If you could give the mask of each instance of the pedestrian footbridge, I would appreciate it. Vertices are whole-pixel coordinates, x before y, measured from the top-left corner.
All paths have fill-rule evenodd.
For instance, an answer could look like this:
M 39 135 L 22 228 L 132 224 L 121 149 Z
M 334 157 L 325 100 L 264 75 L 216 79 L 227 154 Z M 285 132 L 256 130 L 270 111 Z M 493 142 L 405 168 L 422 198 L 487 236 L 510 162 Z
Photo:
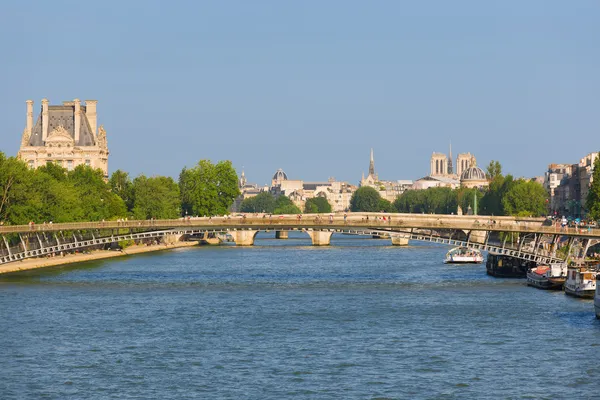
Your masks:
M 304 232 L 310 236 L 313 246 L 331 245 L 333 233 L 387 238 L 395 245 L 406 245 L 410 241 L 421 241 L 473 248 L 541 263 L 564 262 L 557 251 L 560 246 L 569 246 L 567 254 L 573 249 L 585 252 L 587 248 L 600 240 L 600 229 L 563 228 L 543 218 L 532 218 L 376 213 L 351 213 L 346 214 L 315 214 L 293 215 L 245 214 L 221 217 L 186 218 L 168 220 L 143 220 L 87 222 L 54 224 L 48 223 L 0 227 L 0 264 L 26 259 L 105 245 L 125 240 L 175 240 L 182 238 L 210 242 L 209 237 L 215 238 L 226 234 L 239 246 L 252 246 L 257 233 L 261 231 L 278 231 L 277 237 L 284 238 L 287 232 L 294 231 Z

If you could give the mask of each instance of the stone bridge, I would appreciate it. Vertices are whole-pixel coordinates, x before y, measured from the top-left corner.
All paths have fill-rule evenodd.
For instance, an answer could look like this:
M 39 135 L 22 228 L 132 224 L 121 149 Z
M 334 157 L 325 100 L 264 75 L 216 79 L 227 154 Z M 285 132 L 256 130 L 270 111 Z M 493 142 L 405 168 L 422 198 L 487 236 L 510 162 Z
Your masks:
M 23 259 L 108 244 L 124 240 L 141 240 L 187 236 L 202 239 L 209 235 L 228 234 L 237 245 L 246 246 L 253 244 L 258 231 L 276 231 L 281 239 L 290 231 L 307 232 L 315 246 L 329 245 L 333 233 L 364 235 L 387 238 L 395 245 L 407 245 L 409 240 L 429 241 L 454 246 L 462 246 L 544 263 L 564 261 L 557 256 L 556 250 L 559 243 L 568 240 L 569 252 L 573 243 L 577 240 L 585 250 L 600 239 L 600 229 L 590 229 L 562 228 L 543 218 L 531 218 L 414 214 L 351 213 L 347 214 L 314 214 L 290 215 L 245 214 L 223 217 L 185 218 L 169 220 L 146 220 L 36 224 L 0 227 L 0 233 L 3 239 L 0 245 L 0 264 Z

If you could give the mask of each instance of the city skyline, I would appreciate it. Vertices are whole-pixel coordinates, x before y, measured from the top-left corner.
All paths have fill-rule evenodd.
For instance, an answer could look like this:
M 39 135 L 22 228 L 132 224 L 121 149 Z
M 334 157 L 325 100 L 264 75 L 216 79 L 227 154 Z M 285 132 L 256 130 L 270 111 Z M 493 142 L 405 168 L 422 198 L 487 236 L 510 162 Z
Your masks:
M 136 174 L 177 176 L 183 166 L 193 166 L 199 159 L 231 160 L 240 173 L 243 165 L 252 180 L 263 183 L 279 167 L 290 175 L 316 181 L 332 176 L 354 184 L 368 168 L 368 151 L 373 146 L 381 179 L 418 179 L 428 173 L 428 159 L 434 151 L 446 151 L 451 139 L 454 152 L 467 151 L 477 155 L 482 168 L 492 159 L 501 161 L 505 173 L 528 177 L 542 174 L 549 162 L 568 162 L 600 148 L 597 131 L 600 119 L 595 107 L 600 89 L 600 54 L 596 52 L 600 3 L 583 0 L 574 5 L 557 1 L 505 2 L 489 5 L 471 1 L 435 2 L 436 6 L 387 2 L 372 5 L 342 2 L 283 4 L 270 2 L 225 4 L 184 2 L 166 5 L 160 2 L 96 3 L 40 2 L 34 6 L 12 2 L 4 7 L 0 34 L 14 39 L 3 45 L 5 86 L 0 94 L 3 152 L 15 156 L 25 123 L 25 100 L 47 98 L 54 104 L 79 97 L 97 99 L 102 105 L 99 115 L 110 135 L 109 174 L 118 168 Z M 58 20 L 70 22 L 68 41 L 53 35 Z

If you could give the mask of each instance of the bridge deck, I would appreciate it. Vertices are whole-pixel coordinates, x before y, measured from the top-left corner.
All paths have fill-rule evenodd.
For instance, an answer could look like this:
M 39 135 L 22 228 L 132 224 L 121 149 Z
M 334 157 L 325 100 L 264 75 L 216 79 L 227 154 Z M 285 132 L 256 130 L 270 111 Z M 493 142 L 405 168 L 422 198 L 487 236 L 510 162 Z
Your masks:
M 297 215 L 249 216 L 186 218 L 167 220 L 148 220 L 85 222 L 53 224 L 49 223 L 28 225 L 0 226 L 0 234 L 36 232 L 48 232 L 99 229 L 119 229 L 123 228 L 152 230 L 163 229 L 192 228 L 211 230 L 252 229 L 256 230 L 297 229 L 348 229 L 352 228 L 369 229 L 384 229 L 392 231 L 406 232 L 412 229 L 447 229 L 471 231 L 529 233 L 600 239 L 600 229 L 592 229 L 562 228 L 556 225 L 546 226 L 544 218 L 525 218 L 474 216 L 461 216 L 408 214 L 351 213 L 345 220 L 343 215 L 336 214 L 332 218 L 328 215 L 305 214 L 299 219 Z

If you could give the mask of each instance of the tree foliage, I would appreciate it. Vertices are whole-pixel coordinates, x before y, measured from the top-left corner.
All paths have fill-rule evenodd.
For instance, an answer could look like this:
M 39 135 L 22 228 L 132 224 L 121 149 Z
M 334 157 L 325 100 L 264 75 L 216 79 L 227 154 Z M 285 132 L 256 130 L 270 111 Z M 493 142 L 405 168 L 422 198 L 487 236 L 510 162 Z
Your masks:
M 350 207 L 351 211 L 356 212 L 378 212 L 382 210 L 380 210 L 381 202 L 380 204 L 381 197 L 377 190 L 373 188 L 364 186 L 356 190 L 353 194 L 350 201 Z
M 592 177 L 592 182 L 588 194 L 586 201 L 586 207 L 588 211 L 589 217 L 594 220 L 600 220 L 600 156 L 596 158 L 594 165 L 594 169 Z
M 486 173 L 488 180 L 492 180 L 498 177 L 502 176 L 502 169 L 501 165 L 499 161 L 491 160 L 486 169 Z
M 465 215 L 470 209 L 475 212 L 475 201 L 477 201 L 477 213 L 485 215 L 544 215 L 546 211 L 546 193 L 542 186 L 533 181 L 515 181 L 511 175 L 502 176 L 502 167 L 498 161 L 491 161 L 487 168 L 487 174 L 490 180 L 489 186 L 484 189 L 462 187 L 457 189 L 437 187 L 424 190 L 410 190 L 397 197 L 393 204 L 394 210 L 404 213 L 424 213 L 447 214 L 456 213 L 459 205 Z
M 408 190 L 396 198 L 392 205 L 395 211 L 403 213 L 424 213 L 447 214 L 456 213 L 457 205 L 456 192 L 449 188 L 445 187 L 435 187 L 424 190 Z
M 126 216 L 127 211 L 124 202 L 119 196 L 112 192 L 104 180 L 102 172 L 83 165 L 77 167 L 72 171 L 68 171 L 60 166 L 51 163 L 34 170 L 30 169 L 21 161 L 13 157 L 7 157 L 0 152 L 0 220 L 7 224 L 26 224 L 31 221 L 38 223 L 51 221 L 56 222 L 95 221 L 105 219 L 111 219 Z
M 182 207 L 185 212 L 191 215 L 209 216 L 214 215 L 222 215 L 227 214 L 230 207 L 233 203 L 235 199 L 240 193 L 238 186 L 238 177 L 230 161 L 221 161 L 216 164 L 212 164 L 209 160 L 200 160 L 197 165 L 192 168 L 184 168 L 181 172 L 179 178 L 179 183 Z
M 170 177 L 159 176 L 148 178 L 142 174 L 134 179 L 132 186 L 133 198 L 133 217 L 136 219 L 148 219 L 152 218 L 161 219 L 172 219 L 180 217 L 180 196 L 178 184 Z
M 107 220 L 116 217 L 125 217 L 127 211 L 124 201 L 117 195 L 111 192 L 109 185 L 105 182 L 103 174 L 100 169 L 93 169 L 84 165 L 79 165 L 73 170 L 68 172 L 68 181 L 72 183 L 77 190 L 79 201 L 82 205 L 82 220 L 91 221 Z
M 114 171 L 109 180 L 109 184 L 112 191 L 114 193 L 123 199 L 129 211 L 132 211 L 134 202 L 133 185 L 128 173 L 123 171 L 119 169 L 119 170 Z
M 546 205 L 547 193 L 543 186 L 534 180 L 527 181 L 522 179 L 514 181 L 514 182 L 502 198 L 502 202 L 504 210 L 507 215 L 522 216 L 541 216 L 546 215 L 547 210 Z
M 262 192 L 257 195 L 253 197 L 247 198 L 243 200 L 240 210 L 243 212 L 258 213 L 274 213 L 276 203 L 275 198 L 270 192 Z
M 318 196 L 311 198 L 307 199 L 305 203 L 305 213 L 331 213 L 332 209 L 331 205 L 325 197 Z
M 275 203 L 275 207 L 272 214 L 300 214 L 301 210 L 285 195 L 280 195 L 277 199 Z
M 107 183 L 101 170 L 79 165 L 70 172 L 53 162 L 36 169 L 29 169 L 25 163 L 13 157 L 7 157 L 0 151 L 0 221 L 5 224 L 26 224 L 31 221 L 36 223 L 49 222 L 67 222 L 108 220 L 128 217 L 145 218 L 176 218 L 181 216 L 181 199 L 179 185 L 170 177 L 157 176 L 149 178 L 143 175 L 139 176 L 132 181 L 126 172 L 119 170 L 115 171 Z M 237 185 L 237 177 L 229 161 L 223 161 L 214 166 L 208 162 L 200 162 L 198 166 L 182 172 L 185 187 L 195 189 L 186 191 L 189 210 L 205 210 L 224 214 L 239 192 Z M 203 197 L 197 193 L 210 193 L 213 197 L 202 203 Z M 203 180 L 197 176 L 211 178 Z

